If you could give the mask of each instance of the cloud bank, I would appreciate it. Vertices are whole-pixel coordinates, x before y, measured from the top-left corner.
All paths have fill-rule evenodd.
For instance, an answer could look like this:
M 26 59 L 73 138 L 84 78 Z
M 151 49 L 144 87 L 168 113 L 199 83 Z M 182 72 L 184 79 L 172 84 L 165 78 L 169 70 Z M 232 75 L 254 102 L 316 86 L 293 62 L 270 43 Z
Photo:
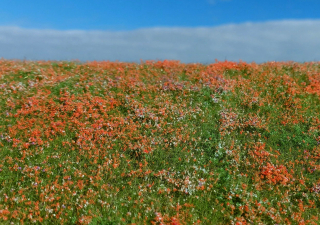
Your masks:
M 311 61 L 320 61 L 320 20 L 287 20 L 253 23 L 233 24 L 215 27 L 184 28 L 178 27 L 167 28 L 165 27 L 141 29 L 129 31 L 91 31 L 69 30 L 65 31 L 55 30 L 25 29 L 17 27 L 0 27 L 0 57 L 8 59 L 47 60 L 73 60 L 77 59 L 83 61 L 102 60 L 136 62 L 143 60 L 179 60 L 186 63 L 196 62 L 205 63 L 212 63 L 215 59 L 222 60 L 255 62 L 259 63 L 267 61 L 296 61 L 300 62 Z

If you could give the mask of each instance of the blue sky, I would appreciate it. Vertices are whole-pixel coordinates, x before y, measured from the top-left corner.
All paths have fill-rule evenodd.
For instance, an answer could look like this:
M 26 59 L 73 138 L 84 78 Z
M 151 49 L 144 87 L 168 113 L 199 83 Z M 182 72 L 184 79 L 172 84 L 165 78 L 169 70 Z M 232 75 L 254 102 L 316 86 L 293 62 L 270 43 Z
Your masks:
M 105 60 L 138 61 L 142 59 L 173 59 L 188 62 L 212 62 L 214 57 L 220 60 L 239 60 L 263 62 L 277 60 L 285 61 L 289 60 L 302 61 L 320 60 L 320 55 L 314 49 L 320 47 L 320 17 L 318 11 L 320 7 L 320 0 L 270 0 L 266 1 L 250 0 L 118 0 L 111 1 L 91 0 L 63 1 L 59 0 L 43 1 L 2 0 L 0 11 L 0 50 L 0 57 L 13 58 L 64 60 L 77 59 L 84 60 Z M 269 44 L 274 51 L 270 51 Z M 240 45 L 246 46 L 243 50 Z M 208 47 L 203 44 L 198 43 L 206 43 Z M 190 57 L 185 56 L 190 53 Z M 266 29 L 270 32 L 265 33 Z
M 88 30 L 130 30 L 139 28 L 154 27 L 193 27 L 204 26 L 208 27 L 233 23 L 254 22 L 289 19 L 319 19 L 320 1 L 316 0 L 270 0 L 266 1 L 260 0 L 114 0 L 110 1 L 104 0 L 79 0 L 75 1 L 57 0 L 38 1 L 38 0 L 27 1 L 23 0 L 2 0 L 0 12 L 0 25 L 20 26 L 26 28 L 54 29 L 63 30 L 73 29 Z

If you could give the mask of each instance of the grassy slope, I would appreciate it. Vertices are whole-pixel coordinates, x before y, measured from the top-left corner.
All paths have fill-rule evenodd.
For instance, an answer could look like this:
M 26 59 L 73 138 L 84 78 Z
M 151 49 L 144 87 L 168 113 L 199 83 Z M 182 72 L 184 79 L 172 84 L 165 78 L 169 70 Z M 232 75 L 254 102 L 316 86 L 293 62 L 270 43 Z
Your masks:
M 221 62 L 205 66 L 200 64 L 181 64 L 175 61 L 147 62 L 140 64 L 127 63 L 95 62 L 80 64 L 73 62 L 17 62 L 1 60 L 0 68 L 0 221 L 50 224 L 54 223 L 71 224 L 165 223 L 180 224 L 221 224 L 241 222 L 272 224 L 318 223 L 320 207 L 320 150 L 319 97 L 320 89 L 319 64 L 278 63 L 256 64 Z

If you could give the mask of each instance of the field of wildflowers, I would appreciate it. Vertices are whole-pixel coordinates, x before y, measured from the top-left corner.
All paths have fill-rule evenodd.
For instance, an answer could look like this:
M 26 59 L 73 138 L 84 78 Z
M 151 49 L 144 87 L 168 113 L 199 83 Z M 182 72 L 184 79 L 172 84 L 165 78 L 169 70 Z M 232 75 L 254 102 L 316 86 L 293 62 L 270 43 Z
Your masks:
M 0 224 L 237 224 L 320 224 L 320 63 L 272 62 L 261 64 L 239 62 L 217 62 L 209 65 L 197 64 L 183 64 L 177 61 L 147 61 L 139 63 L 97 62 L 10 61 L 2 59 L 0 63 Z

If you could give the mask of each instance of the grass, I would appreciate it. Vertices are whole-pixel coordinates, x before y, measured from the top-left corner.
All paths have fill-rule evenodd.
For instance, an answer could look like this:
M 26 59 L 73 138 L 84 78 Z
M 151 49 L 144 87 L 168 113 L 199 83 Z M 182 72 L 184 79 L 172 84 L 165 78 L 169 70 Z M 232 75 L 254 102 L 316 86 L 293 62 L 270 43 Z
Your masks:
M 6 224 L 233 224 L 318 224 L 320 213 L 320 101 L 320 65 L 316 63 L 283 62 L 259 64 L 251 63 L 218 62 L 209 65 L 195 64 L 183 64 L 176 61 L 147 61 L 140 64 L 113 62 L 90 62 L 83 64 L 75 62 L 16 61 L 0 60 L 0 222 Z

